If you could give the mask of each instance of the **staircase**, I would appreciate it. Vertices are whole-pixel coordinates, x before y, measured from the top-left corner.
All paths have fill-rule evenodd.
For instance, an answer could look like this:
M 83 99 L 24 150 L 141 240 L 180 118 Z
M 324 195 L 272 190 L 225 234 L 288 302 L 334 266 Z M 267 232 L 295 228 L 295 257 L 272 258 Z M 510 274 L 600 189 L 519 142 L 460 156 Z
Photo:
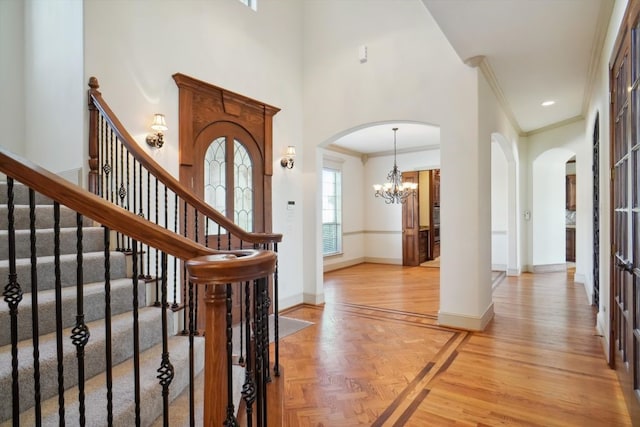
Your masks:
M 80 425 L 80 391 L 84 388 L 86 424 L 93 426 L 114 425 L 118 426 L 135 425 L 136 413 L 134 375 L 134 293 L 137 291 L 139 336 L 139 408 L 140 425 L 150 426 L 163 411 L 162 388 L 157 377 L 162 358 L 161 308 L 150 306 L 145 281 L 141 279 L 135 291 L 130 256 L 120 251 L 108 250 L 108 262 L 110 274 L 110 340 L 107 339 L 107 326 L 105 320 L 105 235 L 103 227 L 84 219 L 82 223 L 82 267 L 80 275 L 77 268 L 77 240 L 78 230 L 76 213 L 60 206 L 59 259 L 60 285 L 56 291 L 54 205 L 49 199 L 35 195 L 35 242 L 31 242 L 29 196 L 27 187 L 15 183 L 14 189 L 17 280 L 24 294 L 18 306 L 19 401 L 20 425 L 36 425 L 36 387 L 40 388 L 42 425 L 62 425 L 60 417 L 69 425 Z M 12 366 L 9 306 L 3 300 L 0 304 L 0 389 L 4 398 L 0 400 L 0 426 L 16 424 L 12 417 Z M 168 351 L 175 375 L 169 387 L 169 401 L 179 395 L 189 384 L 189 339 L 169 329 Z M 79 375 L 77 350 L 71 338 L 77 312 L 77 276 L 82 278 L 82 289 L 84 320 L 91 334 L 84 349 L 84 383 L 78 384 Z M 0 182 L 0 277 L 8 284 L 9 270 L 7 184 Z M 202 370 L 204 361 L 204 340 L 196 337 L 194 341 L 194 366 L 196 375 Z M 107 408 L 107 383 L 112 381 L 113 420 L 109 420 Z M 32 283 L 31 246 L 36 249 L 36 282 Z M 33 304 L 37 298 L 37 326 L 35 340 L 33 334 Z M 178 322 L 173 319 L 174 313 L 167 309 L 168 324 L 171 328 Z M 39 360 L 39 382 L 34 379 L 35 359 Z M 63 363 L 62 378 L 60 382 L 59 358 Z M 56 293 L 60 294 L 60 306 L 56 307 Z M 34 357 L 34 344 L 40 356 Z

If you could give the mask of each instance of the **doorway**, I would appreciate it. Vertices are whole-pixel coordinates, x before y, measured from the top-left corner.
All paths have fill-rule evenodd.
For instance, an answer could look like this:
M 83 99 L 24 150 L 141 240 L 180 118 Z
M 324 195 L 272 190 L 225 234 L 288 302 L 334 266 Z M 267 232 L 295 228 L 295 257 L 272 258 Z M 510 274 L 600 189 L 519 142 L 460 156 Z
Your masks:
M 440 253 L 440 169 L 405 172 L 402 175 L 403 182 L 418 182 L 418 187 L 415 195 L 408 198 L 402 205 L 402 264 L 406 266 L 416 266 L 439 259 Z

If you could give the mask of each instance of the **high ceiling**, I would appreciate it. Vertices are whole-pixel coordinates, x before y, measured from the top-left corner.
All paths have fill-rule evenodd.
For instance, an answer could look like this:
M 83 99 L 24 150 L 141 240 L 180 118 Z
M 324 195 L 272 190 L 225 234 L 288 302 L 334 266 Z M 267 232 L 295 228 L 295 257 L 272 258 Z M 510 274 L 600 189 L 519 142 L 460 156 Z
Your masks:
M 614 0 L 422 0 L 463 62 L 472 63 L 479 57 L 484 58 L 480 65 L 517 130 L 523 134 L 583 116 L 590 95 L 592 81 Z M 387 151 L 392 148 L 394 123 L 360 130 L 341 138 L 335 144 L 363 154 Z M 398 123 L 398 150 L 409 149 L 431 143 L 435 128 L 424 126 L 424 136 L 419 136 L 420 128 Z M 553 105 L 546 107 L 540 105 L 545 101 L 556 101 Z

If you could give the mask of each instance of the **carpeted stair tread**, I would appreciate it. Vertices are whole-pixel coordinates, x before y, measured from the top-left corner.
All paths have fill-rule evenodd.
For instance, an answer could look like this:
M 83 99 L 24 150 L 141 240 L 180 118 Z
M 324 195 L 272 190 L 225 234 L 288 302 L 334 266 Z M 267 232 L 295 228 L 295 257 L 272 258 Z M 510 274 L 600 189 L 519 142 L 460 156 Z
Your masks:
M 51 333 L 39 337 L 40 372 L 41 394 L 44 401 L 57 393 L 57 366 L 56 333 Z M 90 378 L 105 370 L 105 328 L 104 318 L 87 324 L 91 336 L 85 348 L 85 377 Z M 112 317 L 112 356 L 114 365 L 119 363 L 133 356 L 132 313 L 128 312 Z M 18 348 L 19 354 L 20 403 L 22 412 L 34 405 L 33 354 L 33 340 L 20 341 Z M 161 339 L 161 310 L 154 307 L 139 309 L 140 350 L 142 351 L 159 343 Z M 71 328 L 63 330 L 64 374 L 65 388 L 69 388 L 77 384 L 77 368 L 76 349 L 71 340 Z M 12 376 L 11 345 L 0 347 L 0 390 L 11 390 Z M 12 402 L 8 399 L 0 399 L 0 422 L 10 418 Z
M 14 180 L 13 192 L 14 204 L 19 205 L 29 205 L 29 188 Z M 0 204 L 7 204 L 8 199 L 6 178 L 5 180 L 3 176 L 0 180 Z M 49 198 L 37 192 L 35 194 L 35 203 L 38 205 L 50 205 L 54 202 Z
M 98 252 L 104 250 L 104 229 L 101 227 L 83 227 L 83 233 L 82 248 L 83 252 Z M 54 231 L 51 227 L 47 229 L 36 229 L 35 237 L 36 243 L 36 256 L 50 256 L 54 254 Z M 73 254 L 77 253 L 76 236 L 77 230 L 74 226 L 73 228 L 65 228 L 60 230 L 60 254 Z M 16 249 L 16 258 L 29 258 L 31 255 L 31 235 L 30 230 L 16 230 L 15 235 Z M 7 260 L 9 256 L 9 249 L 7 244 L 0 246 L 0 260 Z M 4 230 L 0 230 L 0 241 L 7 242 L 8 231 Z
M 162 414 L 162 389 L 157 378 L 157 371 L 161 363 L 162 345 L 159 344 L 140 354 L 141 377 L 141 426 L 148 426 Z M 130 359 L 113 368 L 113 426 L 135 426 L 133 372 L 133 361 Z M 107 396 L 105 375 L 101 374 L 87 381 L 85 385 L 86 425 L 93 427 L 107 426 Z M 189 383 L 189 354 L 188 337 L 173 336 L 168 339 L 170 361 L 174 368 L 175 375 L 169 388 L 169 400 L 173 400 Z M 65 415 L 66 425 L 78 425 L 78 391 L 75 387 L 65 392 Z M 42 426 L 59 426 L 57 395 L 42 404 Z M 196 375 L 202 370 L 204 363 L 204 338 L 195 337 L 194 342 L 194 362 Z M 21 414 L 21 425 L 35 425 L 34 412 L 32 409 Z M 11 425 L 8 420 L 0 426 Z
M 54 205 L 38 205 L 36 208 L 36 218 L 35 222 L 36 228 L 54 228 Z M 27 205 L 14 205 L 14 226 L 16 230 L 21 229 L 29 229 L 30 225 L 30 207 Z M 77 223 L 77 219 L 76 212 L 64 206 L 60 206 L 60 228 L 65 228 L 76 227 Z M 0 205 L 0 229 L 4 230 L 8 230 L 8 209 L 7 205 Z M 83 226 L 93 226 L 94 222 L 83 216 Z
M 104 282 L 90 283 L 83 286 L 85 323 L 103 318 L 105 309 L 105 287 Z M 132 310 L 132 303 L 133 283 L 131 278 L 110 280 L 111 290 L 111 313 L 115 315 Z M 38 300 L 39 334 L 43 335 L 55 331 L 55 289 L 38 292 Z M 19 305 L 18 316 L 18 340 L 32 339 L 32 293 L 26 293 Z M 77 309 L 76 286 L 70 285 L 61 289 L 62 298 L 63 328 L 71 327 L 75 325 Z M 7 304 L 0 304 L 0 325 L 10 325 L 9 309 Z M 0 346 L 10 344 L 10 328 L 0 328 Z M 138 289 L 139 307 L 144 307 L 146 303 L 145 285 L 139 284 Z
M 99 282 L 104 280 L 104 252 L 99 252 L 83 253 L 83 283 Z M 38 290 L 52 289 L 55 285 L 53 279 L 55 275 L 55 258 L 51 256 L 38 257 L 37 266 Z M 60 255 L 61 273 L 61 283 L 74 286 L 77 279 L 77 260 L 76 254 Z M 17 282 L 21 285 L 23 293 L 31 292 L 31 268 L 30 259 L 23 258 L 16 261 Z M 112 251 L 110 255 L 110 272 L 112 280 L 126 277 L 126 262 L 124 253 Z M 9 271 L 9 260 L 0 260 L 0 277 L 8 277 Z

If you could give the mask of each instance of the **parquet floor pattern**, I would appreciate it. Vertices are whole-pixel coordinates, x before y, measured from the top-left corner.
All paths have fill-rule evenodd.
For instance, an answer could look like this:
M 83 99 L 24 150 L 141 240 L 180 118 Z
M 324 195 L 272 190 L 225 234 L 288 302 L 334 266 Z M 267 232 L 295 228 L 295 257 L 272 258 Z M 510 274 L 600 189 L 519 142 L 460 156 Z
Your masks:
M 599 337 L 595 335 L 593 307 L 588 306 L 582 285 L 573 283 L 572 276 L 564 273 L 538 274 L 504 278 L 494 291 L 495 318 L 485 331 L 475 333 L 441 327 L 437 323 L 439 269 L 362 264 L 357 266 L 325 274 L 325 306 L 302 305 L 287 311 L 286 316 L 312 321 L 314 325 L 282 339 L 280 347 L 281 363 L 285 370 L 284 425 L 292 427 L 395 426 L 631 426 L 615 372 L 606 365 Z

